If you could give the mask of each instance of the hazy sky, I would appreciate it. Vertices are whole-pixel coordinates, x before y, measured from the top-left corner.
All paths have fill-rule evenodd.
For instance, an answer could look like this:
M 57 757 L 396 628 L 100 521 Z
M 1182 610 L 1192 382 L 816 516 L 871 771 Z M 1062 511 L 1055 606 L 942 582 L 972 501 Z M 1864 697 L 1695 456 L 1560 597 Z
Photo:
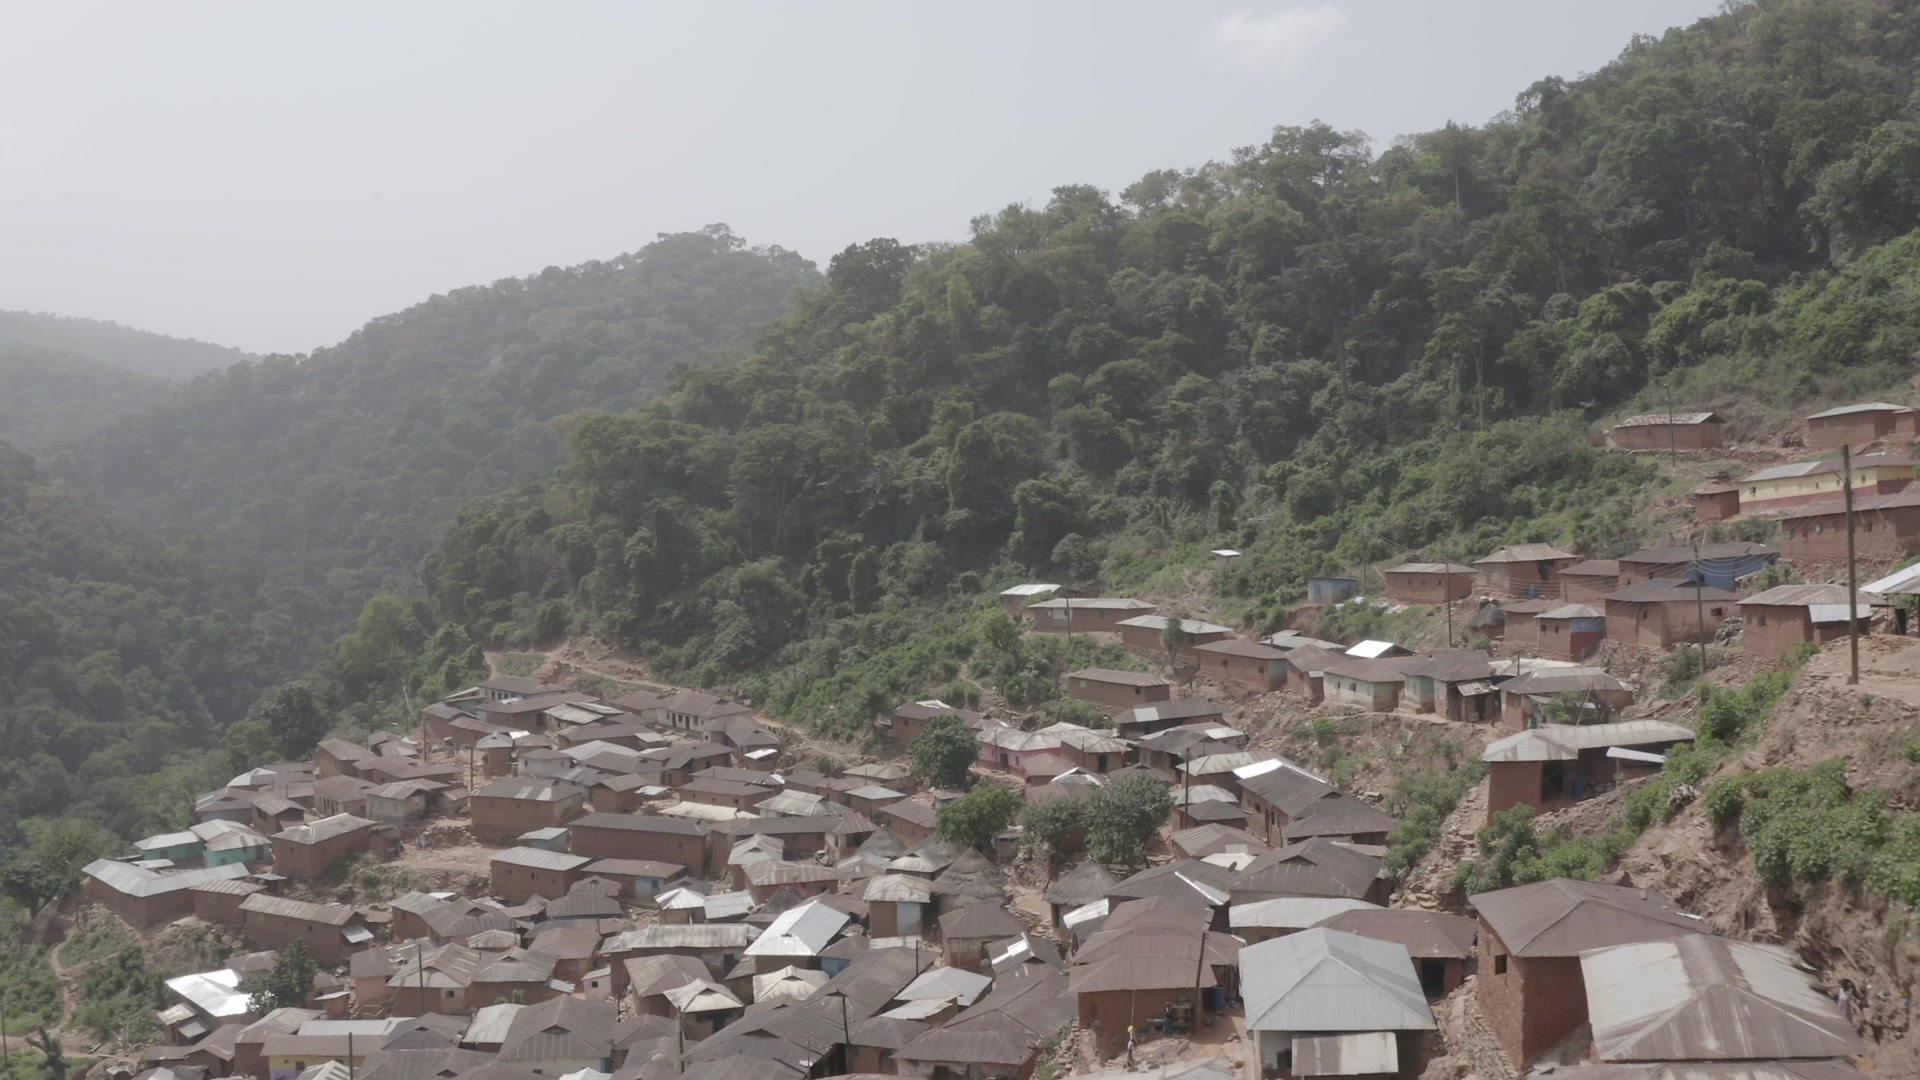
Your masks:
M 13 2 L 0 48 L 0 307 L 90 316 L 259 351 L 306 351 L 437 291 L 635 250 L 660 233 L 725 221 L 751 242 L 793 247 L 821 264 L 846 244 L 882 235 L 909 241 L 965 238 L 968 218 L 1081 181 L 1116 190 L 1152 168 L 1193 166 L 1264 138 L 1272 126 L 1322 120 L 1388 141 L 1395 135 L 1492 117 L 1537 77 L 1589 72 L 1613 58 L 1630 38 L 1711 14 L 1719 0 L 1330 0 L 1296 3 L 1089 0 L 724 3 L 550 2 Z

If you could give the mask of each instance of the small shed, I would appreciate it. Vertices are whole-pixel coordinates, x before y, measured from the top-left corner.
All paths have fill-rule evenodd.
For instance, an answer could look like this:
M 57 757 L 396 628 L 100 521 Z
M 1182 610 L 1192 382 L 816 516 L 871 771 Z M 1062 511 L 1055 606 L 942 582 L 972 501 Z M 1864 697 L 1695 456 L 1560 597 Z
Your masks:
M 1848 590 L 1842 585 L 1783 585 L 1746 598 L 1738 603 L 1743 619 L 1743 650 L 1749 654 L 1772 658 L 1791 656 L 1805 643 L 1820 644 L 1847 636 L 1850 615 L 1857 620 L 1861 634 L 1867 632 L 1871 609 L 1864 595 L 1856 594 L 1850 607 Z
M 1198 661 L 1200 671 L 1219 681 L 1231 683 L 1260 691 L 1279 690 L 1285 685 L 1284 650 L 1257 642 L 1229 639 L 1196 646 L 1191 651 Z
M 1707 522 L 1731 519 L 1740 513 L 1740 489 L 1735 485 L 1724 483 L 1712 483 L 1696 487 L 1689 495 L 1695 521 Z
M 1616 723 L 1584 725 L 1551 724 L 1513 734 L 1490 744 L 1481 755 L 1488 768 L 1488 817 L 1521 803 L 1546 812 L 1612 790 L 1618 781 L 1660 771 L 1661 754 L 1673 745 L 1694 739 L 1691 729 L 1658 720 L 1645 719 Z M 1608 751 L 1627 747 L 1641 753 L 1624 757 Z
M 1342 577 L 1310 577 L 1307 581 L 1307 599 L 1309 603 L 1322 604 L 1330 604 L 1339 603 L 1358 594 L 1360 586 L 1358 579 Z

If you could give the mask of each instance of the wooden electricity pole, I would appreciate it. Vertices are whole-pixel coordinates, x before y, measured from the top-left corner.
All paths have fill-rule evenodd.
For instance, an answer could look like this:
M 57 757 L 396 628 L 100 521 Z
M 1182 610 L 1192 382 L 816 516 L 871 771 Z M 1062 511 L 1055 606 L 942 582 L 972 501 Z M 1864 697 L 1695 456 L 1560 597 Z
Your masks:
M 1843 490 L 1847 537 L 1847 594 L 1849 649 L 1849 686 L 1859 683 L 1859 668 L 1856 541 L 1850 447 L 1842 445 Z
M 1707 630 L 1704 618 L 1703 594 L 1704 568 L 1700 560 L 1698 542 L 1693 544 L 1693 574 L 1696 586 L 1696 619 L 1699 626 L 1699 665 L 1702 676 L 1707 670 Z

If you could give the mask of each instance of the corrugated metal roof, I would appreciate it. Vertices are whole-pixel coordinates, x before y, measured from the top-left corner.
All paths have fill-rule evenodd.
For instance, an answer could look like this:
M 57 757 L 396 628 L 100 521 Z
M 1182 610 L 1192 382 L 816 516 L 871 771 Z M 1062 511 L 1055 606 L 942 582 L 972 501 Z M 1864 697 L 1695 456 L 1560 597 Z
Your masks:
M 1567 604 L 1540 613 L 1536 618 L 1546 620 L 1595 619 L 1604 617 L 1604 613 L 1601 609 L 1585 604 Z
M 1111 957 L 1094 963 L 1078 964 L 1070 970 L 1069 994 L 1080 994 L 1119 990 L 1167 990 L 1197 987 L 1203 989 L 1217 984 L 1211 966 L 1197 963 L 1196 958 L 1148 954 L 1132 954 Z
M 1804 1061 L 1714 1062 L 1693 1062 L 1650 1064 L 1589 1065 L 1557 1068 L 1553 1074 L 1554 1080 L 1866 1080 L 1865 1075 L 1844 1062 L 1835 1060 Z
M 1647 426 L 1690 426 L 1713 422 L 1725 422 L 1715 413 L 1710 411 L 1700 412 L 1645 414 L 1629 417 L 1613 426 L 1619 428 Z
M 1389 832 L 1399 825 L 1398 821 L 1357 797 L 1338 795 L 1315 800 L 1302 809 L 1284 828 L 1287 841 L 1294 843 L 1317 837 L 1337 838 Z
M 993 980 L 989 976 L 953 967 L 935 967 L 924 972 L 896 994 L 896 999 L 906 1001 L 952 1001 L 963 1007 L 973 1004 L 992 984 Z
M 742 890 L 708 894 L 702 900 L 701 907 L 705 917 L 711 921 L 743 917 L 752 911 L 755 906 L 750 892 Z
M 537 869 L 565 872 L 583 867 L 592 862 L 592 858 L 528 847 L 516 847 L 494 852 L 490 861 L 494 863 Z
M 1028 605 L 1028 608 L 1047 609 L 1106 610 L 1136 610 L 1151 611 L 1156 605 L 1145 601 L 1129 598 L 1057 598 Z
M 1148 614 L 1119 621 L 1116 625 L 1138 627 L 1162 632 L 1174 620 L 1167 616 Z M 1232 628 L 1198 620 L 1180 619 L 1183 631 L 1189 634 L 1232 634 Z
M 1474 955 L 1478 928 L 1477 920 L 1453 914 L 1412 909 L 1388 909 L 1367 907 L 1329 916 L 1316 925 L 1365 937 L 1402 944 L 1414 959 L 1464 959 Z
M 1664 896 L 1650 890 L 1557 878 L 1468 897 L 1470 903 L 1511 954 L 1522 957 L 1572 957 L 1590 949 L 1712 932 L 1704 922 L 1681 911 Z
M 949 939 L 993 939 L 1009 937 L 1024 931 L 1025 926 L 1003 909 L 989 904 L 973 904 L 941 914 L 939 923 L 942 935 Z
M 216 1019 L 233 1016 L 242 1016 L 249 1012 L 249 994 L 239 989 L 240 975 L 229 968 L 190 974 L 166 980 L 168 989 L 190 1004 L 201 1014 Z
M 1912 412 L 1912 407 L 1882 402 L 1869 402 L 1833 408 L 1807 416 L 1807 420 L 1821 419 L 1866 412 Z
M 1867 1046 L 1831 999 L 1813 987 L 1808 972 L 1782 947 L 1701 935 L 1592 950 L 1580 955 L 1597 1057 L 1607 1061 L 1734 1060 L 1776 1058 L 1823 1058 L 1862 1053 Z
M 1287 651 L 1303 648 L 1315 648 L 1330 652 L 1339 652 L 1344 648 L 1340 644 L 1304 635 L 1292 630 L 1283 630 L 1261 639 L 1262 642 Z
M 1506 546 L 1476 561 L 1476 565 L 1566 560 L 1577 560 L 1579 555 L 1542 542 Z
M 569 829 L 615 829 L 629 831 L 659 833 L 686 836 L 699 836 L 705 834 L 705 830 L 695 822 L 682 819 L 653 815 L 622 814 L 605 812 L 593 812 L 574 819 L 567 824 Z
M 1298 930 L 1314 926 L 1335 915 L 1354 910 L 1381 910 L 1380 906 L 1359 899 L 1336 897 L 1284 897 L 1233 905 L 1228 909 L 1231 929 L 1256 928 Z
M 1549 725 L 1520 732 L 1495 741 L 1483 751 L 1482 760 L 1489 763 L 1508 762 L 1563 761 L 1577 759 L 1580 751 L 1620 746 L 1636 746 L 1693 740 L 1694 732 L 1684 727 L 1658 720 L 1645 719 L 1617 723 L 1585 725 Z
M 1198 698 L 1178 698 L 1169 701 L 1142 705 L 1121 713 L 1116 718 L 1116 726 L 1211 717 L 1217 718 L 1223 715 L 1221 707 L 1207 700 Z
M 781 913 L 745 951 L 746 956 L 817 956 L 851 920 L 847 913 L 815 900 Z
M 540 1061 L 599 1060 L 611 1057 L 613 1027 L 618 1009 L 613 1002 L 589 1002 L 563 996 L 524 1008 L 513 1017 L 500 1052 L 501 1061 Z
M 236 863 L 215 867 L 162 874 L 155 871 L 112 860 L 99 859 L 82 868 L 82 873 L 99 881 L 102 885 L 128 896 L 137 897 L 154 896 L 191 888 L 208 882 L 246 877 L 249 872 L 243 864 Z
M 1066 673 L 1064 678 L 1142 687 L 1171 685 L 1167 679 L 1150 673 L 1093 667 L 1079 669 Z
M 1575 667 L 1535 670 L 1517 676 L 1499 685 L 1499 689 L 1506 693 L 1548 696 L 1567 691 L 1620 691 L 1631 689 L 1619 679 L 1599 669 Z
M 242 901 L 240 908 L 241 912 L 255 913 L 270 917 L 276 917 L 335 926 L 344 926 L 354 918 L 354 908 L 340 904 L 315 904 L 277 896 L 254 894 Z
M 1809 606 L 1817 604 L 1832 604 L 1844 608 L 1848 600 L 1848 593 L 1845 586 L 1834 584 L 1795 584 L 1777 586 L 1739 601 L 1740 606 Z M 1856 595 L 1855 602 L 1863 602 Z
M 1354 847 L 1319 837 L 1287 846 L 1263 856 L 1244 872 L 1231 880 L 1229 887 L 1234 898 L 1254 899 L 1269 896 L 1322 896 L 1365 897 L 1378 876 L 1382 859 Z
M 1211 655 L 1234 656 L 1259 660 L 1273 660 L 1285 658 L 1286 650 L 1258 642 L 1238 639 L 1227 639 L 1193 646 L 1194 651 L 1205 652 Z
M 895 1056 L 903 1060 L 1020 1066 L 1029 1060 L 1042 1044 L 1074 1021 L 1078 1004 L 1067 991 L 1067 975 L 1053 971 L 1044 975 L 1007 981 L 963 1013 L 898 1050 Z
M 1408 562 L 1387 569 L 1383 573 L 1416 574 L 1473 574 L 1477 571 L 1472 567 L 1448 562 Z
M 603 943 L 602 952 L 609 955 L 643 949 L 710 949 L 743 948 L 757 937 L 757 929 L 742 923 L 707 923 L 703 924 L 670 924 L 645 927 L 615 934 Z
M 1340 1076 L 1376 1076 L 1397 1074 L 1399 1070 L 1397 1040 L 1391 1032 L 1366 1032 L 1334 1036 L 1296 1037 L 1291 1042 L 1292 1056 L 1291 1073 L 1297 1077 Z
M 1027 596 L 1038 595 L 1057 591 L 1061 586 L 1057 584 L 1045 583 L 1027 583 L 1014 586 L 1000 592 L 999 596 Z
M 1360 642 L 1346 649 L 1344 655 L 1364 660 L 1378 660 L 1399 653 L 1405 653 L 1404 649 L 1393 642 L 1370 639 Z
M 926 879 L 906 874 L 889 873 L 870 879 L 862 898 L 870 903 L 877 902 L 898 902 L 928 903 L 932 897 L 932 883 Z
M 1319 927 L 1246 947 L 1240 954 L 1248 1030 L 1296 1032 L 1328 1032 L 1430 1030 L 1436 1027 L 1408 952 L 1399 945 Z

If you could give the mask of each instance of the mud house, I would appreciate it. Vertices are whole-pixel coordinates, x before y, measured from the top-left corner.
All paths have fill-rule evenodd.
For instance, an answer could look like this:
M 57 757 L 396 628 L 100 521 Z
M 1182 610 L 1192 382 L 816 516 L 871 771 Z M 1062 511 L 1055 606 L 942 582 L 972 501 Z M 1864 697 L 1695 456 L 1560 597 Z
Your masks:
M 1741 511 L 1739 486 L 1728 483 L 1708 483 L 1695 488 L 1689 494 L 1695 521 L 1704 523 L 1729 519 L 1737 516 Z
M 195 903 L 192 889 L 206 883 L 238 879 L 248 875 L 247 867 L 238 863 L 166 874 L 120 861 L 100 859 L 83 866 L 85 900 L 108 906 L 127 923 L 135 927 L 145 927 L 177 919 L 193 912 Z
M 1025 926 L 1000 905 L 977 903 L 949 911 L 939 917 L 938 923 L 944 953 L 949 965 L 975 972 L 985 967 L 986 948 L 990 943 L 1019 935 L 1025 931 Z
M 1619 780 L 1658 773 L 1664 752 L 1677 743 L 1694 739 L 1691 729 L 1660 721 L 1647 719 L 1615 723 L 1580 725 L 1551 724 L 1510 735 L 1489 745 L 1481 754 L 1488 771 L 1488 817 L 1522 803 L 1545 813 L 1611 790 Z
M 1051 596 L 1061 589 L 1061 585 L 1045 583 L 1026 583 L 1011 587 L 999 593 L 999 599 L 1003 610 L 1011 617 L 1018 621 L 1024 621 L 1024 608 L 1038 599 Z
M 1572 661 L 1583 658 L 1595 651 L 1607 636 L 1607 622 L 1603 609 L 1585 604 L 1566 604 L 1544 611 L 1535 617 L 1537 632 L 1536 651 L 1541 656 Z
M 1872 559 L 1894 559 L 1920 553 L 1920 488 L 1911 487 L 1895 494 L 1859 496 L 1854 501 L 1855 547 L 1858 557 Z M 1848 542 L 1844 500 L 1838 498 L 1808 504 L 1782 517 L 1783 545 L 1788 556 L 1800 560 L 1834 560 L 1846 558 Z
M 271 836 L 275 872 L 290 878 L 309 879 L 321 876 L 333 865 L 349 856 L 369 849 L 377 823 L 367 819 L 339 813 L 312 823 L 293 826 Z
M 1743 619 L 1743 649 L 1747 654 L 1773 658 L 1793 655 L 1804 643 L 1820 644 L 1848 635 L 1850 612 L 1857 620 L 1861 634 L 1866 632 L 1871 610 L 1866 600 L 1856 595 L 1850 607 L 1848 590 L 1842 585 L 1781 585 L 1739 601 L 1738 606 Z
M 1499 684 L 1502 724 L 1511 730 L 1521 730 L 1543 723 L 1547 706 L 1558 696 L 1564 694 L 1578 694 L 1584 721 L 1606 721 L 1634 702 L 1634 692 L 1624 682 L 1606 672 L 1587 667 L 1535 668 Z
M 437 702 L 425 706 L 420 713 L 421 727 L 425 738 L 434 745 L 444 745 L 453 740 L 455 731 L 451 722 L 462 717 L 477 720 L 472 714 L 457 706 L 446 702 Z
M 1360 799 L 1351 796 L 1316 801 L 1289 822 L 1285 828 L 1286 843 L 1298 843 L 1312 839 L 1326 839 L 1347 843 L 1383 847 L 1400 822 Z
M 1124 767 L 1133 748 L 1130 744 L 1106 731 L 1092 729 L 1065 722 L 1059 722 L 1039 730 L 1036 734 L 1053 738 L 1060 744 L 1056 754 L 1064 758 L 1070 768 L 1076 768 L 1095 775 L 1104 775 Z M 1029 769 L 1027 776 L 1030 781 L 1035 777 Z
M 1346 897 L 1384 906 L 1390 898 L 1394 881 L 1381 873 L 1382 856 L 1353 845 L 1317 838 L 1290 844 L 1261 856 L 1237 875 L 1229 877 L 1227 884 L 1233 904 L 1289 896 Z
M 1580 957 L 1586 950 L 1711 933 L 1706 923 L 1683 912 L 1665 897 L 1648 890 L 1560 878 L 1471 896 L 1468 901 L 1480 918 L 1476 993 L 1481 1012 L 1515 1070 L 1524 1074 L 1527 1065 L 1589 1021 Z
M 570 849 L 573 854 L 598 858 L 639 859 L 697 867 L 706 865 L 707 830 L 695 821 L 661 816 L 591 813 L 574 820 L 569 826 Z
M 1282 761 L 1280 767 L 1241 781 L 1240 806 L 1248 823 L 1245 827 L 1270 847 L 1286 843 L 1286 828 L 1292 820 L 1309 812 L 1311 807 L 1321 800 L 1343 798 L 1343 794 L 1319 777 L 1290 762 Z
M 387 784 L 368 792 L 366 802 L 366 816 L 377 822 L 399 825 L 424 818 L 427 814 L 431 791 L 437 784 L 429 785 L 420 781 L 408 780 Z
M 1322 576 L 1324 577 L 1309 577 L 1306 584 L 1307 600 L 1309 604 L 1337 604 L 1358 594 L 1361 583 L 1355 578 Z
M 258 882 L 236 879 L 204 882 L 192 887 L 192 914 L 204 922 L 217 925 L 240 926 L 244 920 L 239 906 L 247 897 L 266 891 L 266 886 Z
M 1171 696 L 1171 684 L 1167 679 L 1146 673 L 1100 668 L 1081 668 L 1064 675 L 1067 696 L 1072 699 L 1086 701 L 1113 710 L 1129 709 L 1145 703 L 1167 701 Z
M 1137 653 L 1156 658 L 1167 656 L 1169 652 L 1166 642 L 1167 628 L 1176 621 L 1166 616 L 1149 614 L 1136 616 L 1119 621 L 1117 625 L 1123 645 Z M 1177 650 L 1183 652 L 1194 646 L 1225 640 L 1234 636 L 1231 628 L 1193 619 L 1177 620 L 1183 635 Z
M 1508 597 L 1526 599 L 1559 599 L 1562 595 L 1558 571 L 1581 561 L 1579 556 L 1548 544 L 1530 543 L 1503 547 L 1474 563 L 1490 590 Z
M 1062 743 L 1052 735 L 1012 728 L 988 728 L 977 732 L 976 737 L 979 747 L 977 757 L 980 764 L 989 768 L 1024 774 L 1029 759 L 1058 753 Z
M 585 809 L 588 799 L 587 788 L 563 780 L 508 776 L 474 791 L 470 799 L 471 828 L 475 837 L 485 843 L 496 845 L 503 844 L 530 830 L 563 825 Z
M 1424 994 L 1434 1000 L 1454 990 L 1464 981 L 1467 962 L 1474 958 L 1478 928 L 1477 920 L 1463 916 L 1423 910 L 1362 907 L 1332 915 L 1315 924 L 1321 927 L 1405 946 L 1415 966 Z
M 593 860 L 587 856 L 566 854 L 529 847 L 517 847 L 494 853 L 490 861 L 490 874 L 493 894 L 511 904 L 523 904 L 534 895 L 553 900 L 567 895 L 573 884 L 585 876 L 585 867 Z
M 1401 701 L 1411 704 L 1417 712 L 1440 714 L 1453 721 L 1488 722 L 1496 718 L 1498 700 L 1492 681 L 1494 669 L 1487 653 L 1481 650 L 1445 650 L 1403 669 L 1405 684 Z
M 682 801 L 732 808 L 738 810 L 751 811 L 759 804 L 777 793 L 777 788 L 714 777 L 692 779 L 675 790 Z
M 314 811 L 320 815 L 351 814 L 358 816 L 366 816 L 368 794 L 378 786 L 357 776 L 337 774 L 318 779 L 314 785 Z
M 1476 572 L 1473 567 L 1447 562 L 1411 562 L 1392 567 L 1384 572 L 1386 596 L 1390 601 L 1407 604 L 1438 604 L 1465 599 L 1473 595 Z
M 1030 604 L 1026 607 L 1032 631 L 1049 633 L 1118 632 L 1120 622 L 1140 615 L 1154 613 L 1155 605 L 1149 602 L 1128 598 L 1055 598 Z
M 1118 713 L 1114 719 L 1114 733 L 1121 738 L 1136 739 L 1172 728 L 1203 722 L 1220 723 L 1225 713 L 1220 706 L 1206 699 L 1187 697 L 1139 705 Z
M 1272 691 L 1284 688 L 1286 676 L 1284 662 L 1287 652 L 1261 643 L 1235 639 L 1227 639 L 1196 646 L 1187 651 L 1196 661 L 1200 672 L 1218 681 L 1238 685 L 1258 691 Z
M 1805 444 L 1814 448 L 1837 448 L 1843 446 L 1858 446 L 1884 439 L 1905 440 L 1920 438 L 1920 413 L 1910 407 L 1882 402 L 1871 402 L 1840 407 L 1813 414 L 1805 418 L 1806 425 Z
M 352 907 L 341 904 L 316 904 L 263 894 L 247 896 L 240 904 L 244 931 L 250 941 L 266 948 L 279 949 L 299 940 L 316 962 L 331 963 L 342 960 L 351 953 L 372 945 L 373 933 Z
M 1737 595 L 1727 590 L 1709 586 L 1697 586 L 1675 579 L 1648 579 L 1605 595 L 1602 601 L 1606 615 L 1606 637 L 1630 645 L 1663 649 L 1682 643 L 1696 642 L 1717 632 L 1725 618 L 1734 613 Z
M 1406 679 L 1405 672 L 1410 660 L 1423 661 L 1427 658 L 1365 659 L 1344 657 L 1326 666 L 1323 672 L 1323 695 L 1326 705 L 1355 707 L 1372 712 L 1390 712 L 1396 707 Z
M 586 875 L 608 879 L 618 885 L 622 899 L 638 900 L 651 898 L 687 876 L 687 867 L 681 864 L 654 860 L 611 858 L 602 858 L 591 863 L 583 869 Z
M 1724 589 L 1733 589 L 1738 581 L 1757 573 L 1778 560 L 1781 551 L 1763 544 L 1741 541 L 1730 541 L 1705 544 L 1664 544 L 1642 549 L 1617 559 L 1620 585 L 1627 586 L 1654 579 L 1677 579 L 1691 583 L 1696 581 Z
M 1561 605 L 1557 601 L 1544 599 L 1502 601 L 1498 606 L 1502 616 L 1502 638 L 1510 649 L 1529 649 L 1537 645 L 1538 635 L 1535 619 L 1540 613 Z
M 1740 499 L 1743 513 L 1794 507 L 1824 500 L 1843 493 L 1842 461 L 1834 458 L 1802 462 L 1763 469 L 1740 479 Z M 1893 494 L 1905 489 L 1915 476 L 1914 462 L 1905 456 L 1889 454 L 1867 454 L 1852 459 L 1852 483 L 1855 496 Z
M 1347 1073 L 1356 1059 L 1369 1062 L 1366 1072 L 1411 1076 L 1424 1034 L 1437 1026 L 1408 953 L 1397 944 L 1323 928 L 1315 928 L 1247 947 L 1241 957 L 1250 1057 L 1254 1075 L 1320 1076 Z
M 1618 560 L 1606 559 L 1588 559 L 1565 568 L 1559 573 L 1563 584 L 1563 597 L 1569 603 L 1598 603 L 1604 595 L 1617 589 L 1620 584 L 1620 564 Z
M 375 752 L 367 748 L 343 739 L 327 739 L 319 743 L 314 752 L 315 774 L 317 779 L 338 776 L 358 776 L 361 762 L 379 757 Z
M 918 845 L 931 839 L 937 822 L 937 813 L 931 805 L 912 801 L 902 801 L 888 805 L 881 810 L 875 820 L 883 827 L 894 833 L 903 842 L 910 845 Z
M 933 719 L 943 716 L 955 716 L 977 730 L 986 719 L 982 714 L 968 709 L 956 708 L 936 699 L 905 704 L 877 720 L 876 725 L 882 733 L 901 746 L 910 747 Z
M 1653 414 L 1629 417 L 1609 429 L 1608 442 L 1615 449 L 1634 451 L 1660 451 L 1713 449 L 1724 445 L 1725 420 L 1712 411 L 1701 412 Z
M 920 877 L 897 873 L 889 873 L 870 879 L 862 895 L 868 906 L 868 928 L 873 937 L 918 936 L 931 927 L 932 899 L 932 882 Z

